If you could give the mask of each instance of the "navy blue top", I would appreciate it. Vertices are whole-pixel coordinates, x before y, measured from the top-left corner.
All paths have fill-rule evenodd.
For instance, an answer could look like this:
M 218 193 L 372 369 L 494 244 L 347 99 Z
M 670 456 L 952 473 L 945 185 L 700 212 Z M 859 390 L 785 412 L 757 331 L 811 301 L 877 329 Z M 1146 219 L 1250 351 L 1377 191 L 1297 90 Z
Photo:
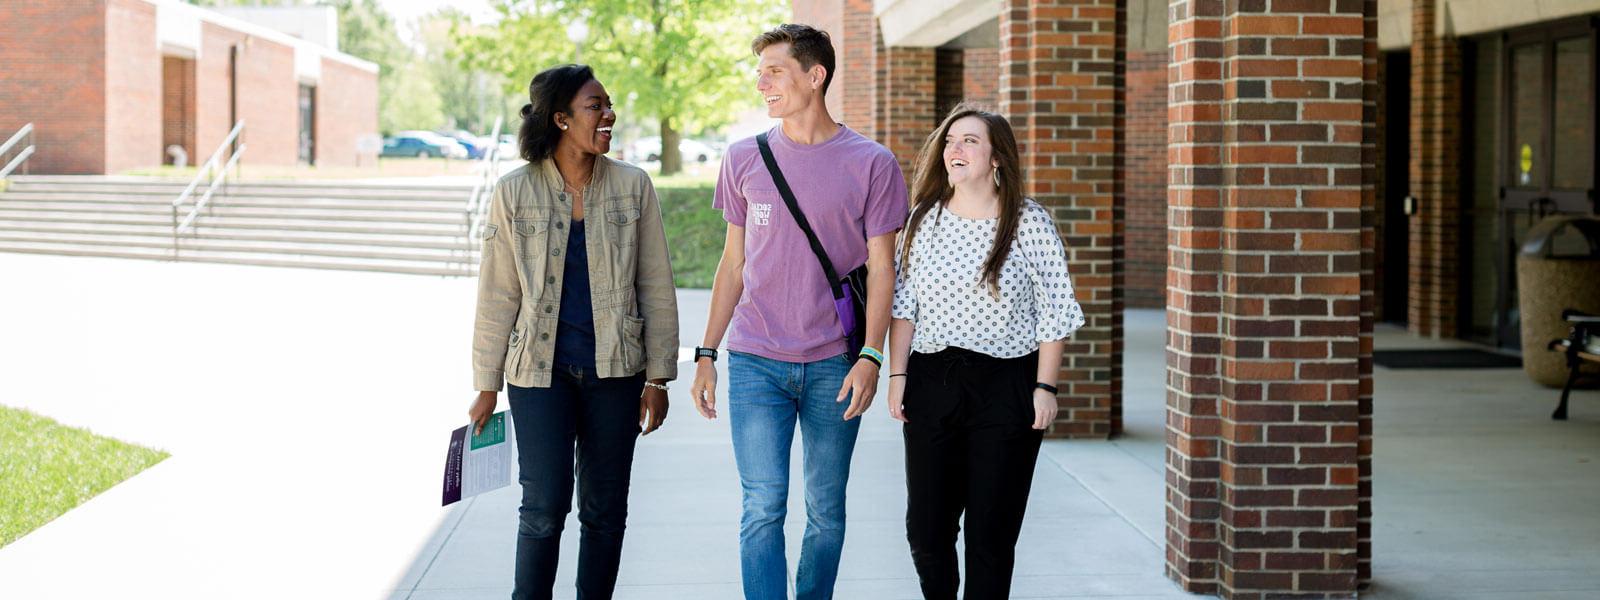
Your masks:
M 595 368 L 596 347 L 584 221 L 575 219 L 571 223 L 564 267 L 563 284 L 554 356 L 555 364 L 588 369 Z

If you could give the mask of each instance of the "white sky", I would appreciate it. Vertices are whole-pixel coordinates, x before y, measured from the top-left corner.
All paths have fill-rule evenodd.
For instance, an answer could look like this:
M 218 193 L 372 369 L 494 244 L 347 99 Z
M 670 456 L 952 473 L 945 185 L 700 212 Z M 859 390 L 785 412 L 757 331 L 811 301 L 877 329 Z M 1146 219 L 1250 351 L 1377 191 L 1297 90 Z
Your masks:
M 498 16 L 494 7 L 500 0 L 377 0 L 378 4 L 388 11 L 395 19 L 401 36 L 407 43 L 411 42 L 415 22 L 422 17 L 447 7 L 454 7 L 467 13 L 476 21 L 486 21 Z

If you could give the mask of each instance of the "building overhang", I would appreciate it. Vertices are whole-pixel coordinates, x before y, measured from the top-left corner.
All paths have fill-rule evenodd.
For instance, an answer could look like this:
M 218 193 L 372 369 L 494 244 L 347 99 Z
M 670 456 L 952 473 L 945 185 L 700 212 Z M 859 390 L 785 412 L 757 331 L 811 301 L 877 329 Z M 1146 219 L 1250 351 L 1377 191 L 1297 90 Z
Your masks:
M 157 7 L 158 48 L 165 54 L 197 58 L 201 50 L 202 22 L 293 48 L 295 53 L 296 73 L 303 80 L 308 76 L 314 81 L 320 78 L 322 60 L 326 59 L 374 74 L 379 72 L 379 65 L 318 44 L 291 36 L 276 30 L 175 0 L 142 0 Z M 315 60 L 316 67 L 309 66 Z
M 885 46 L 910 47 L 939 47 L 998 17 L 999 4 L 993 0 L 874 0 L 873 5 Z
M 1447 37 L 1465 37 L 1570 17 L 1595 13 L 1600 6 L 1595 0 L 1539 0 L 1535 2 L 1502 0 L 1439 0 L 1435 26 L 1438 34 Z M 1412 45 L 1412 0 L 1379 0 L 1379 47 L 1384 50 L 1406 50 Z
M 999 44 L 998 19 L 1000 15 L 1000 4 L 994 0 L 874 0 L 874 10 L 886 46 L 964 48 L 996 48 Z M 1167 47 L 1167 0 L 1129 0 L 1127 7 L 1127 42 L 1130 50 L 1146 52 L 1165 52 Z

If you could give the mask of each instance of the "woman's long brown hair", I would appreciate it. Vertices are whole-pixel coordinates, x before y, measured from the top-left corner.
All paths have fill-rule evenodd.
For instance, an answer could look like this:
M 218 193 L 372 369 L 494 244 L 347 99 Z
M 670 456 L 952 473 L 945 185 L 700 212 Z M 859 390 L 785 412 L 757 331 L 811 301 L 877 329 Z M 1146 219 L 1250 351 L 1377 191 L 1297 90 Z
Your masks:
M 938 128 L 931 133 L 924 143 L 915 168 L 911 196 L 912 206 L 911 215 L 900 251 L 902 268 L 910 268 L 910 247 L 924 216 L 930 211 L 945 205 L 953 194 L 943 156 L 948 132 L 954 122 L 969 116 L 978 118 L 986 124 L 991 147 L 991 160 L 998 164 L 998 195 L 1000 206 L 997 232 L 990 252 L 981 272 L 980 280 L 997 296 L 1000 273 L 1007 259 L 1018 230 L 1023 202 L 1023 174 L 1013 131 L 1005 117 L 973 104 L 961 103 L 953 109 Z

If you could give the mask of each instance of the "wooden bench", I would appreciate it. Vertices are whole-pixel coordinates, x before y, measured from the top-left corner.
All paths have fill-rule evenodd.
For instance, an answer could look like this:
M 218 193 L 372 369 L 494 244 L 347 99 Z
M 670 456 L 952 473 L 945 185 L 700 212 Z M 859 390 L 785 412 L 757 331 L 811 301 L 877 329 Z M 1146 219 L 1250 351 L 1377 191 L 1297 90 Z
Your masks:
M 1600 315 L 1594 315 L 1568 308 L 1562 312 L 1562 319 L 1571 324 L 1569 338 L 1552 340 L 1547 346 L 1548 350 L 1565 352 L 1569 374 L 1561 395 L 1559 404 L 1552 416 L 1553 420 L 1566 420 L 1568 416 L 1568 401 L 1570 392 L 1580 375 L 1580 371 L 1585 363 L 1600 364 L 1600 355 L 1594 352 L 1591 341 L 1600 335 Z

